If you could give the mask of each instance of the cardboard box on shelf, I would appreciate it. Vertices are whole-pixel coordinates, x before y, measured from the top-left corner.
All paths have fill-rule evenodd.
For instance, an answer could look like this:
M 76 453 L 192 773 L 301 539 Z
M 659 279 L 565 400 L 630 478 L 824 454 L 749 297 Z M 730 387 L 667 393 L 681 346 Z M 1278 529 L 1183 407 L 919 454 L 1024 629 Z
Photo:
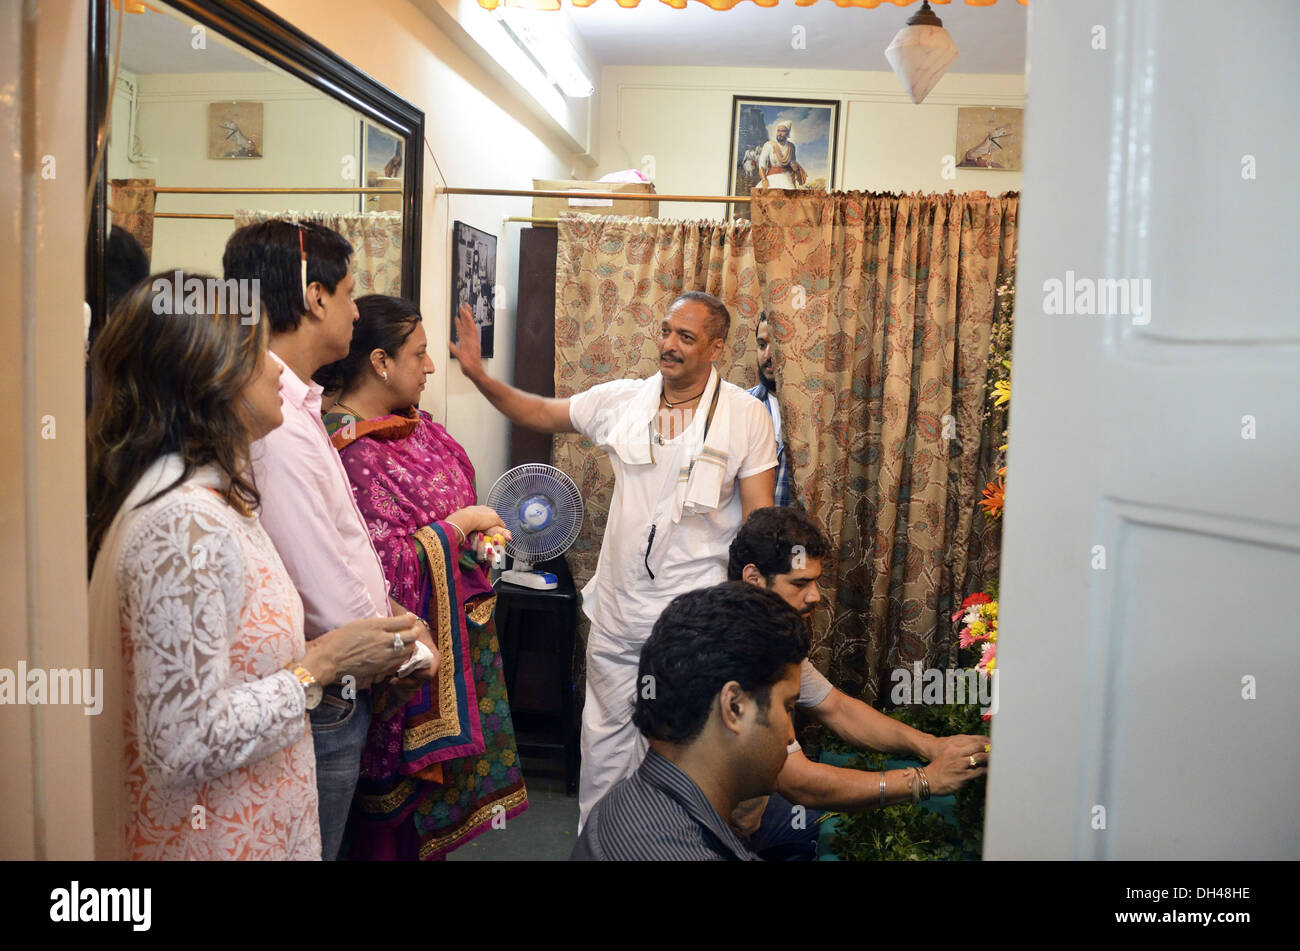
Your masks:
M 551 198 L 537 197 L 533 198 L 532 217 L 558 217 L 566 213 L 645 217 L 658 217 L 658 201 L 641 198 L 634 200 L 589 198 L 576 194 L 570 198 L 555 197 Z M 654 195 L 654 183 L 629 183 L 533 179 L 534 190 L 558 190 L 578 192 L 613 192 L 637 195 Z

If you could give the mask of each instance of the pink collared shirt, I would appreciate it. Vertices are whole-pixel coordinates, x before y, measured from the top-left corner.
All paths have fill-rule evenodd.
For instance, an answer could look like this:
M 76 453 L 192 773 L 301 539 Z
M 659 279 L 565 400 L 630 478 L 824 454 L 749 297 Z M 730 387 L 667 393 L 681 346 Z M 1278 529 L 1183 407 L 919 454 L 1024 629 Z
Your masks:
M 262 499 L 260 517 L 301 597 L 304 608 L 304 627 L 307 640 L 363 617 L 389 616 L 388 584 L 341 461 L 321 420 L 321 387 L 303 382 L 273 351 L 270 355 L 285 369 L 279 381 L 283 424 L 253 444 L 251 451 L 254 478 Z

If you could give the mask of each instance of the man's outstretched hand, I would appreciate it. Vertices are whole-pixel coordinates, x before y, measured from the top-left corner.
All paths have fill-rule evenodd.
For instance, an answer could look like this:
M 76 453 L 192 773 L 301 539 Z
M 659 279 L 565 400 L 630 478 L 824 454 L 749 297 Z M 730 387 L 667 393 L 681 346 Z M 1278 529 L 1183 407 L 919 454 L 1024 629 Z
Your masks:
M 479 329 L 475 324 L 473 313 L 467 303 L 462 303 L 457 311 L 456 324 L 458 343 L 449 342 L 449 353 L 457 359 L 465 376 L 473 379 L 474 375 L 482 372 L 481 345 Z
M 989 756 L 984 750 L 989 741 L 987 737 L 971 735 L 955 735 L 936 739 L 929 762 L 925 768 L 933 795 L 947 795 L 955 792 L 972 779 L 986 775 Z

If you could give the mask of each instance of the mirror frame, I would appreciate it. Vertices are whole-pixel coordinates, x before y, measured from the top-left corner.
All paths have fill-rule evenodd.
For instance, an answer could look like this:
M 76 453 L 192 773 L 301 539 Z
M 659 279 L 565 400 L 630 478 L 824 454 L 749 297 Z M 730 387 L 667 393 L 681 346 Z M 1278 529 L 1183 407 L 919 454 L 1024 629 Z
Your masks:
M 247 0 L 163 0 L 169 6 L 368 118 L 403 136 L 406 142 L 402 204 L 402 296 L 419 304 L 420 296 L 421 214 L 425 113 L 258 3 Z M 107 38 L 111 4 L 106 1 L 89 3 L 87 103 L 87 176 L 94 160 L 97 134 L 111 91 L 108 87 L 112 51 Z M 107 164 L 105 160 L 97 173 L 86 248 L 86 298 L 91 306 L 94 328 L 102 326 L 105 303 L 105 263 L 107 208 Z

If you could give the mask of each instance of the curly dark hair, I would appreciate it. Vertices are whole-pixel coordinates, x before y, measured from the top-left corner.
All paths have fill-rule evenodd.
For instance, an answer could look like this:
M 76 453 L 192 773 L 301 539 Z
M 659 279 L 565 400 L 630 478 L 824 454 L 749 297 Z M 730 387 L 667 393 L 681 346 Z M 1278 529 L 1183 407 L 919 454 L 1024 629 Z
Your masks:
M 417 306 L 405 298 L 374 294 L 355 299 L 359 316 L 354 326 L 349 353 L 344 359 L 320 368 L 312 378 L 327 391 L 344 393 L 351 391 L 362 375 L 370 366 L 370 355 L 377 349 L 381 349 L 391 358 L 396 358 L 398 351 L 422 320 Z
M 158 313 L 154 306 L 155 288 L 168 295 L 176 274 L 167 271 L 137 284 L 122 297 L 91 351 L 94 399 L 87 425 L 87 464 L 89 543 L 91 564 L 115 515 L 139 479 L 160 456 L 178 452 L 185 466 L 179 479 L 142 503 L 153 500 L 189 477 L 199 467 L 212 465 L 230 479 L 223 496 L 233 507 L 249 515 L 261 500 L 246 472 L 249 455 L 249 433 L 235 411 L 245 388 L 255 375 L 268 341 L 267 321 L 259 320 L 248 326 L 237 316 L 215 313 L 177 315 Z M 206 284 L 212 277 L 181 273 L 182 286 L 196 278 Z
M 709 717 L 713 702 L 724 685 L 735 680 L 744 691 L 756 698 L 761 717 L 766 717 L 770 702 L 770 690 L 790 666 L 800 664 L 809 649 L 809 630 L 798 614 L 777 595 L 751 584 L 729 582 L 679 595 L 663 611 L 641 651 L 633 722 L 646 737 L 681 743 L 698 737 Z
M 730 545 L 728 563 L 728 580 L 740 581 L 746 564 L 755 564 L 769 586 L 777 576 L 791 572 L 791 560 L 795 546 L 802 546 L 805 557 L 821 559 L 831 550 L 829 542 L 819 526 L 801 509 L 777 506 L 759 508 L 752 512 Z

